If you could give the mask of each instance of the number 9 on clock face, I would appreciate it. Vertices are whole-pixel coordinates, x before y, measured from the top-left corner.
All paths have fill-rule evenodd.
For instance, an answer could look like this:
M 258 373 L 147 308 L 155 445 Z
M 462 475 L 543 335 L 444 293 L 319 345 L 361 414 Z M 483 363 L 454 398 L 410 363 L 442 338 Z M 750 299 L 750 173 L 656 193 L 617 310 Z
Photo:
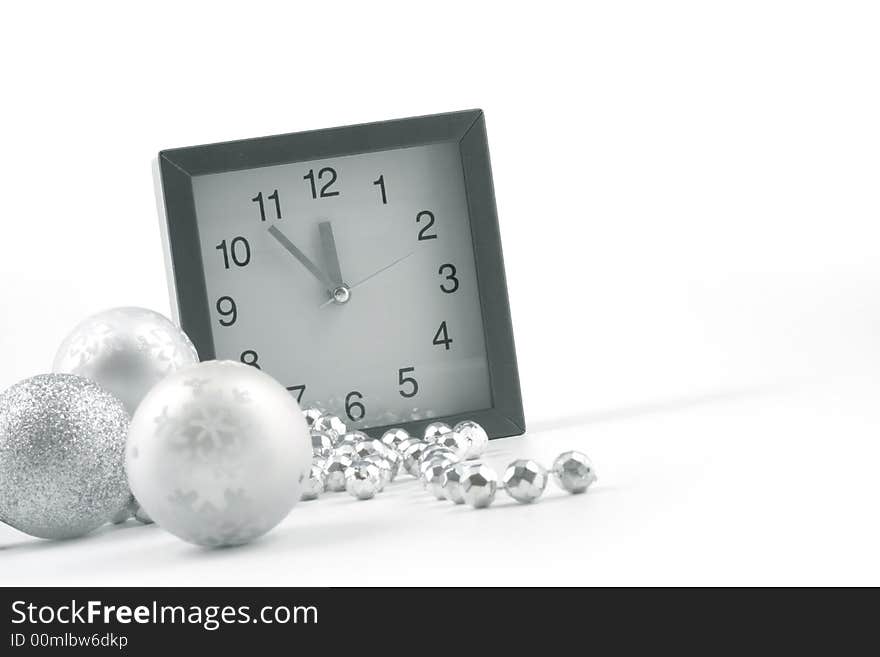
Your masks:
M 179 319 L 204 358 L 232 359 L 263 370 L 281 382 L 302 405 L 317 404 L 345 419 L 350 426 L 376 433 L 393 424 L 417 431 L 427 421 L 472 418 L 482 422 L 492 436 L 520 434 L 524 426 L 482 112 L 472 111 L 160 152 L 159 163 Z

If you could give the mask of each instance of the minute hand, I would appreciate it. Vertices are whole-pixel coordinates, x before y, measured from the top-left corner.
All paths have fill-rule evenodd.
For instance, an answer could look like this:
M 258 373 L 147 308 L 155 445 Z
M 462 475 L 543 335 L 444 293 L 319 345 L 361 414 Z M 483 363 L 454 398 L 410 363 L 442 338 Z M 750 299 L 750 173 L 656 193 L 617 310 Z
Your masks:
M 328 276 L 320 269 L 300 250 L 274 225 L 267 229 L 269 233 L 313 275 L 325 286 L 328 291 L 332 291 L 335 286 Z
M 371 279 L 411 256 L 416 252 L 413 251 L 395 260 L 352 285 L 349 289 L 353 290 L 359 287 Z M 320 308 L 326 306 L 333 302 L 333 298 L 325 302 L 320 305 Z

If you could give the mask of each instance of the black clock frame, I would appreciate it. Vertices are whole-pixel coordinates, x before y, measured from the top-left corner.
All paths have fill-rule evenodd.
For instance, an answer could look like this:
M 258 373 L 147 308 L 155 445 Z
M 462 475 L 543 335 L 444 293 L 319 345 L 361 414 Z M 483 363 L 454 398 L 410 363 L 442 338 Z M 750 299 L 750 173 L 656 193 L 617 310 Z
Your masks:
M 481 306 L 493 406 L 487 409 L 398 424 L 418 436 L 430 421 L 444 421 L 451 424 L 466 419 L 478 421 L 492 438 L 523 434 L 525 430 L 524 417 L 484 117 L 482 110 L 478 109 L 181 148 L 160 151 L 158 159 L 180 323 L 195 345 L 202 360 L 215 359 L 210 309 L 201 254 L 192 185 L 195 176 L 444 142 L 458 141 L 461 155 Z M 366 433 L 377 436 L 389 427 L 366 428 Z

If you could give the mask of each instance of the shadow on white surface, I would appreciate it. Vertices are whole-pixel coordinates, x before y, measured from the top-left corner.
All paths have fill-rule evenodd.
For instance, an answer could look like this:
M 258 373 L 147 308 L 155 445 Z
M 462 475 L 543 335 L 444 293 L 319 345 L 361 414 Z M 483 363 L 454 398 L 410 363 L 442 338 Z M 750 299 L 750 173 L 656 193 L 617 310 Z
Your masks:
M 78 544 L 85 541 L 97 541 L 120 530 L 128 528 L 135 528 L 142 525 L 113 525 L 107 524 L 81 537 L 62 540 L 52 540 L 33 537 L 23 533 L 19 533 L 20 540 L 10 543 L 0 545 L 0 554 L 47 550 L 61 550 L 75 543 Z
M 636 418 L 646 415 L 676 412 L 700 406 L 719 403 L 734 402 L 776 394 L 788 388 L 791 384 L 778 383 L 727 389 L 650 402 L 643 402 L 611 409 L 590 411 L 584 413 L 556 418 L 539 420 L 528 423 L 528 432 L 533 433 L 553 431 L 581 425 L 587 425 Z

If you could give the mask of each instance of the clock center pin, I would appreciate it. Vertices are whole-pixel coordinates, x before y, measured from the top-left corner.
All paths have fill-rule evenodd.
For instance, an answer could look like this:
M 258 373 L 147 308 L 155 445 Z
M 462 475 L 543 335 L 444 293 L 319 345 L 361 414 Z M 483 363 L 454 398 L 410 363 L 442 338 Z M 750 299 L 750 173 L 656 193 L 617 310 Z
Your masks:
M 335 288 L 332 293 L 332 297 L 334 302 L 339 304 L 343 304 L 350 300 L 351 293 L 350 289 L 346 285 L 342 285 Z

